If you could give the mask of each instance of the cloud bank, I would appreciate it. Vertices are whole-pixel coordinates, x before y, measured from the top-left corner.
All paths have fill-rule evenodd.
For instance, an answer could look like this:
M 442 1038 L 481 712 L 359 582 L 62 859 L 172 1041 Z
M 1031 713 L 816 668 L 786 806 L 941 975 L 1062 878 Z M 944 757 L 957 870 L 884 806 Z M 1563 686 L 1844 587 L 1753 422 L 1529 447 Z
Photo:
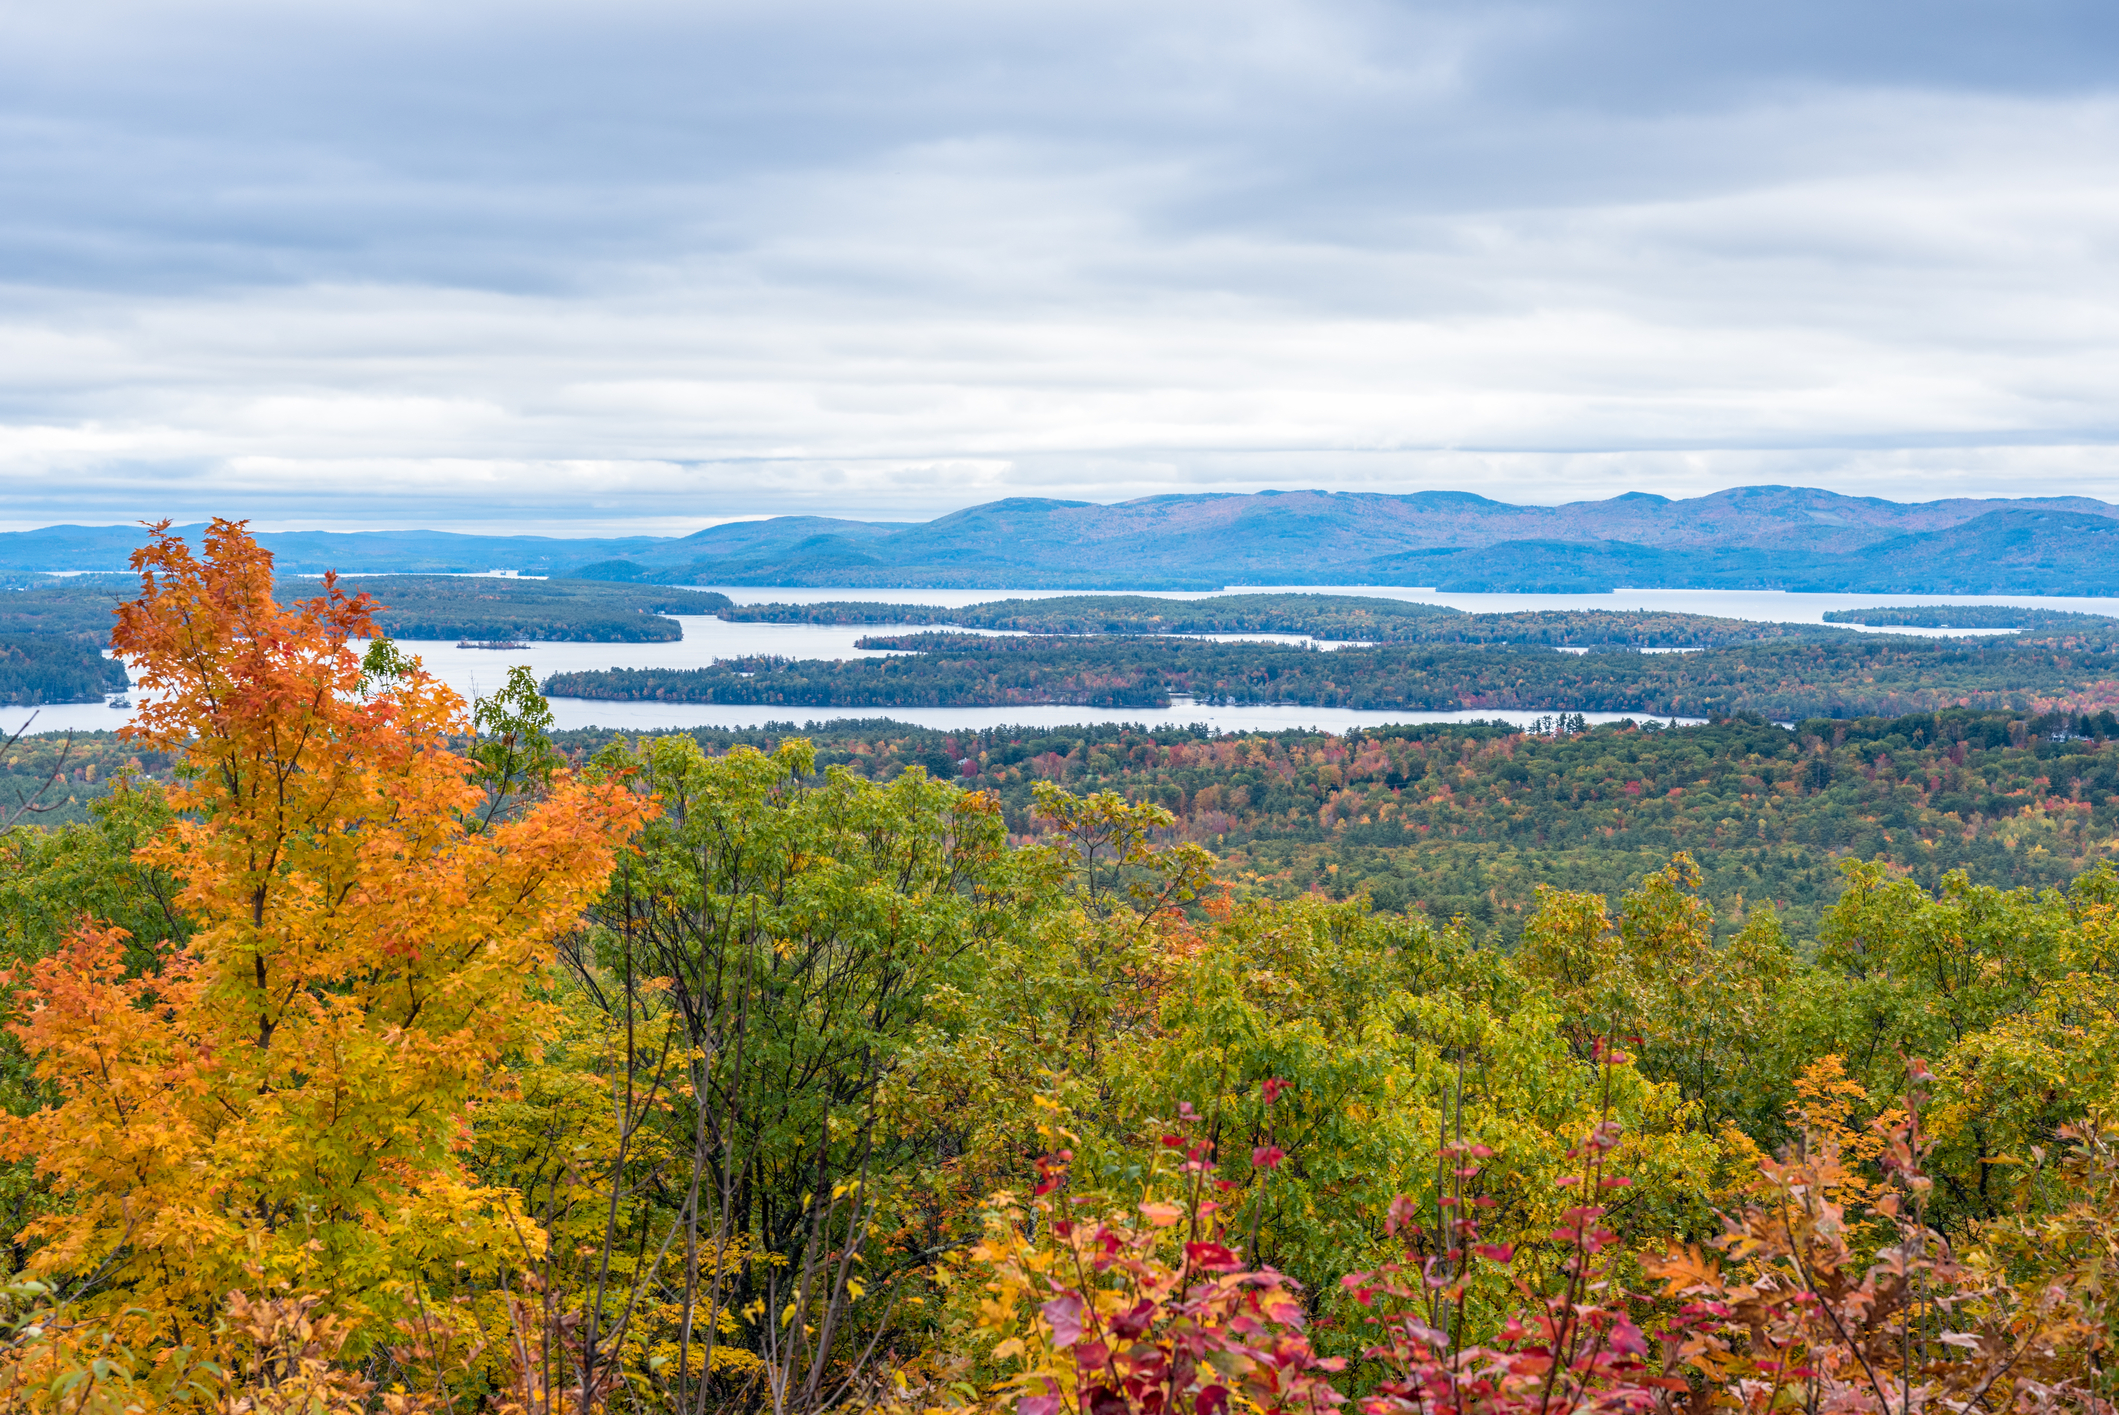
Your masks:
M 792 510 L 910 520 L 1004 494 L 1111 500 L 1158 492 L 1318 485 L 1369 491 L 1461 486 L 1519 502 L 1784 480 L 1894 497 L 2068 491 L 2119 499 L 2119 11 L 2092 3 L 1788 5 L 1749 12 L 1656 0 L 1472 3 L 706 4 L 89 3 L 0 14 L 0 520 L 11 526 L 217 513 L 312 525 L 670 526 Z

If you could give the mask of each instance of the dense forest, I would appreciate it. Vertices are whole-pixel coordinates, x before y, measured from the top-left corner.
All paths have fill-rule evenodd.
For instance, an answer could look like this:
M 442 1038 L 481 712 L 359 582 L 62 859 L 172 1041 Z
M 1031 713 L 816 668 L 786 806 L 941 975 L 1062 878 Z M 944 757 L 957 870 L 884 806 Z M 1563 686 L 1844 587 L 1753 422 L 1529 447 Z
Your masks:
M 763 603 L 720 609 L 718 617 L 735 622 L 938 625 L 1037 634 L 1189 634 L 1268 633 L 1300 634 L 1331 641 L 1692 648 L 1765 639 L 1845 639 L 1847 631 L 1813 625 L 1763 623 L 1701 615 L 1648 611 L 1558 610 L 1479 614 L 1431 604 L 1375 597 L 1275 593 L 1215 596 L 1189 600 L 1123 595 L 1086 595 L 998 601 L 955 609 L 919 605 L 837 601 L 809 604 Z
M 768 751 L 798 735 L 813 743 L 819 765 L 886 782 L 913 768 L 995 795 L 1013 838 L 1036 839 L 1035 787 L 1044 781 L 1084 795 L 1107 791 L 1173 812 L 1170 836 L 1210 846 L 1224 861 L 1219 876 L 1238 897 L 1293 898 L 1313 891 L 1341 900 L 1365 891 L 1379 909 L 1463 919 L 1476 935 L 1507 945 L 1517 937 L 1541 882 L 1615 896 L 1683 849 L 1701 865 L 1704 892 L 1731 920 L 1770 905 L 1795 939 L 1813 938 L 1820 913 L 1838 894 L 1842 859 L 1879 859 L 1931 889 L 1952 869 L 1993 887 L 2057 886 L 2110 855 L 2119 836 L 2119 720 L 2110 715 L 2032 717 L 1954 710 L 1896 719 L 1810 720 L 1791 730 L 1744 719 L 1669 729 L 1654 721 L 1569 730 L 1559 718 L 1530 733 L 1502 724 L 1428 724 L 1354 733 L 1213 734 L 1206 729 L 1151 730 L 1114 724 L 941 733 L 883 719 L 740 731 L 697 729 L 683 734 L 717 757 L 740 745 Z M 176 760 L 106 733 L 26 738 L 0 765 L 0 801 L 29 790 L 72 752 L 48 822 L 81 822 L 127 772 L 169 781 Z M 581 764 L 630 736 L 592 729 L 549 734 L 566 760 Z
M 1806 722 L 1795 731 L 1741 719 L 1669 730 L 1656 723 L 1526 733 L 1502 724 L 1434 724 L 1343 736 L 1297 732 L 1232 735 L 1105 726 L 944 733 L 884 721 L 811 725 L 799 734 L 815 744 L 818 762 L 884 782 L 912 767 L 995 794 L 1017 839 L 1036 839 L 1035 786 L 1044 781 L 1084 795 L 1108 791 L 1171 811 L 1173 837 L 1205 844 L 1223 859 L 1219 876 L 1238 897 L 1370 896 L 1378 909 L 1418 911 L 1438 923 L 1461 917 L 1476 935 L 1511 946 L 1543 883 L 1616 896 L 1684 850 L 1701 864 L 1704 892 L 1735 928 L 1751 908 L 1773 908 L 1792 937 L 1808 940 L 1841 886 L 1841 860 L 1879 859 L 1931 889 L 1952 869 L 1993 887 L 2058 886 L 2110 855 L 2119 839 L 2119 728 L 2114 715 L 2032 719 L 1954 710 L 1937 716 Z M 687 734 L 715 755 L 745 744 L 766 751 L 798 732 L 790 725 L 752 733 L 699 730 Z M 584 758 L 621 738 L 601 731 L 555 734 L 567 753 Z
M 281 608 L 268 555 L 224 521 L 200 556 L 163 534 L 113 640 L 157 691 L 123 738 L 28 762 L 96 794 L 86 819 L 61 823 L 0 805 L 0 1409 L 48 1415 L 707 1415 L 1618 1415 L 2110 1415 L 2119 1221 L 2119 876 L 2108 863 L 2119 717 L 1974 713 L 1693 727 L 1411 728 L 1350 739 L 1101 732 L 926 737 L 877 721 L 840 736 L 561 738 L 526 672 L 469 705 L 375 635 L 372 610 L 341 595 Z M 1477 844 L 1526 859 L 1527 898 L 1489 876 L 1490 922 L 1431 893 L 1421 868 L 1472 870 Z M 1294 854 L 1406 851 L 1399 909 Z
M 1538 647 L 1345 647 L 1327 652 L 1298 646 L 1143 637 L 1067 638 L 926 633 L 866 637 L 862 646 L 903 651 L 903 657 L 842 661 L 739 659 L 696 670 L 623 669 L 555 674 L 543 686 L 553 696 L 642 701 L 885 708 L 1055 703 L 1110 707 L 1167 706 L 1175 694 L 1220 703 L 1281 703 L 1386 711 L 1438 711 L 1492 708 L 1694 716 L 1747 712 L 1786 722 L 1814 716 L 1898 715 L 1960 706 L 2038 712 L 2099 708 L 2119 695 L 2119 661 L 2101 645 L 2052 640 L 1942 641 L 1873 637 L 1828 642 L 1766 641 L 1692 653 L 1564 652 Z
M 2015 629 L 2041 639 L 2072 639 L 2108 643 L 2119 630 L 2119 621 L 2105 615 L 2010 605 L 1951 605 L 1943 606 L 1896 606 L 1827 611 L 1821 617 L 1828 623 L 1885 627 L 1898 626 L 1944 629 Z
M 577 580 L 547 580 L 478 576 L 393 575 L 346 581 L 347 594 L 366 592 L 384 607 L 375 620 L 382 633 L 409 639 L 533 640 L 591 642 L 667 642 L 682 639 L 682 628 L 669 614 L 711 614 L 730 605 L 726 597 L 715 593 Z M 277 590 L 282 602 L 290 603 L 318 594 L 316 581 L 285 581 Z
M 127 690 L 130 680 L 123 664 L 102 654 L 122 592 L 113 581 L 86 578 L 54 584 L 0 589 L 0 706 L 29 706 L 102 701 L 106 694 Z
M 0 634 L 11 636 L 29 635 L 74 638 L 101 648 L 107 643 L 117 605 L 137 589 L 133 581 L 99 577 L 72 577 L 55 582 L 50 581 L 0 590 Z
M 107 693 L 124 691 L 130 683 L 124 664 L 103 656 L 95 647 L 72 638 L 0 635 L 0 705 L 23 706 L 101 701 Z

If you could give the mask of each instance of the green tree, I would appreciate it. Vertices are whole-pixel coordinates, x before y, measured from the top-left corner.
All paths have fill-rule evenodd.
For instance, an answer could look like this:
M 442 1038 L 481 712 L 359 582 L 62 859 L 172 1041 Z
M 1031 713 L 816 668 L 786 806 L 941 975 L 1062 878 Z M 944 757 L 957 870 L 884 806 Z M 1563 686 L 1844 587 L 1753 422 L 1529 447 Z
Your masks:
M 935 1114 L 895 1082 L 923 1021 L 942 990 L 971 986 L 991 952 L 1025 929 L 1051 881 L 1034 854 L 1010 851 L 995 802 L 911 771 L 882 786 L 837 769 L 815 776 L 809 744 L 789 741 L 770 755 L 742 748 L 714 759 L 680 736 L 607 753 L 599 762 L 661 801 L 662 815 L 641 833 L 570 960 L 582 986 L 628 1035 L 623 1128 L 642 1123 L 637 1100 L 663 1084 L 665 1142 L 680 1159 L 666 1172 L 668 1238 L 678 1324 L 672 1396 L 681 1409 L 701 1409 L 715 1394 L 697 1372 L 715 1367 L 714 1348 L 727 1340 L 747 1349 L 773 1408 L 810 1410 L 831 1402 L 865 1344 L 890 1324 L 926 1249 L 920 1179 L 954 1144 L 953 1117 Z M 589 1307 L 583 1339 L 591 1366 L 598 1360 L 598 1309 Z M 668 1050 L 639 1043 L 648 1030 L 669 1039 Z
M 1603 896 L 1537 887 L 1538 909 L 1526 923 L 1518 959 L 1526 976 L 1544 985 L 1561 1009 L 1561 1028 L 1576 1056 L 1588 1058 L 1606 1043 L 1635 1054 L 1642 1074 L 1677 1087 L 1703 1128 L 1734 1123 L 1755 1134 L 1776 1136 L 1799 1061 L 1781 1045 L 1786 997 L 1797 970 L 1795 957 L 1770 907 L 1757 909 L 1735 937 L 1717 945 L 1713 910 L 1699 895 L 1700 871 L 1690 855 L 1680 852 L 1623 897 L 1619 918 L 1613 921 Z

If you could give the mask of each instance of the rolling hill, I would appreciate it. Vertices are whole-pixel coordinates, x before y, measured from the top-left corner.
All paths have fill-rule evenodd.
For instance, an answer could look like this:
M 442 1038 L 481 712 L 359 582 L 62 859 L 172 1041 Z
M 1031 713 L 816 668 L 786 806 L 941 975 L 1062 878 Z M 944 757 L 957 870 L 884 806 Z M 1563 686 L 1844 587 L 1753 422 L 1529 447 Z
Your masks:
M 1458 491 L 1394 495 L 1305 491 L 1151 497 L 1115 505 L 1023 498 L 984 503 L 915 525 L 802 516 L 717 525 L 681 538 L 482 537 L 429 531 L 261 533 L 285 572 L 475 572 L 493 568 L 621 582 L 929 588 L 1215 589 L 1241 584 L 1421 585 L 1456 591 L 1596 591 L 1626 586 L 1932 593 L 2119 594 L 2119 507 L 2087 498 L 1957 499 L 1907 504 L 1807 488 L 1759 486 L 1678 501 L 1642 493 L 1556 506 L 1517 506 Z M 119 569 L 139 529 L 55 527 L 0 535 L 0 572 Z

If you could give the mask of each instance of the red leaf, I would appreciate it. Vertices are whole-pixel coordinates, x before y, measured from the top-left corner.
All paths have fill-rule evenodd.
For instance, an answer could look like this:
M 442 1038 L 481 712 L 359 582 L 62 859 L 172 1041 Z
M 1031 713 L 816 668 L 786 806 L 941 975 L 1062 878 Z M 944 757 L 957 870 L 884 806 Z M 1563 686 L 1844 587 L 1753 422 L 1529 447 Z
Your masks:
M 1186 1258 L 1193 1266 L 1212 1272 L 1231 1272 L 1242 1268 L 1241 1260 L 1228 1247 L 1212 1242 L 1193 1242 L 1185 1245 Z
M 1054 1331 L 1055 1344 L 1063 1348 L 1078 1342 L 1083 1334 L 1083 1305 L 1081 1299 L 1073 1292 L 1064 1292 L 1059 1296 L 1043 1304 L 1040 1311 Z
M 1139 1337 L 1147 1331 L 1154 1312 L 1154 1303 L 1144 1299 L 1128 1311 L 1113 1315 L 1109 1322 L 1113 1333 L 1129 1340 Z

